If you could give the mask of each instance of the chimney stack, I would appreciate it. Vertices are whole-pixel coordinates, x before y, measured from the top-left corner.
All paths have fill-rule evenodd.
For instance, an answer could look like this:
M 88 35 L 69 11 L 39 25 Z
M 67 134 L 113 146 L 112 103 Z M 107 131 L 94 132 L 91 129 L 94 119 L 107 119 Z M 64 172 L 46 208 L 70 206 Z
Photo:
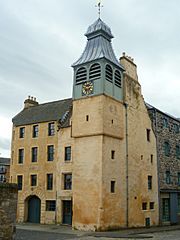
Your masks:
M 120 62 L 121 64 L 125 69 L 126 74 L 128 75 L 135 80 L 138 81 L 137 68 L 136 64 L 134 63 L 134 59 L 127 55 L 126 54 L 124 51 L 122 54 L 122 57 L 120 57 Z
M 39 104 L 36 100 L 36 98 L 32 96 L 28 96 L 28 97 L 24 102 L 24 109 L 31 107 L 36 106 Z

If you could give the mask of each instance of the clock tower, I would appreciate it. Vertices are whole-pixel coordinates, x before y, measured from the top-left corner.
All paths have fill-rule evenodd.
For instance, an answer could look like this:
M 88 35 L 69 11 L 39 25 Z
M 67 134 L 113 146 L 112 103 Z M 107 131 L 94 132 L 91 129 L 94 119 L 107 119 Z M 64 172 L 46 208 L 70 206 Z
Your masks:
M 120 64 L 116 58 L 111 44 L 111 40 L 113 36 L 109 27 L 99 18 L 99 19 L 92 24 L 88 29 L 85 35 L 88 41 L 84 51 L 80 58 L 72 65 L 74 69 L 73 97 L 73 99 L 77 99 L 84 98 L 88 96 L 93 96 L 97 95 L 104 94 L 108 95 L 118 100 L 122 100 L 123 96 L 123 78 L 123 68 Z
M 156 225 L 158 221 L 157 174 L 156 141 L 152 128 L 151 122 L 145 105 L 137 75 L 136 65 L 132 59 L 124 54 L 121 58 L 119 63 L 115 56 L 111 43 L 113 36 L 109 28 L 100 18 L 88 28 L 86 35 L 88 41 L 84 51 L 80 58 L 73 64 L 74 72 L 73 95 L 73 107 L 72 116 L 71 135 L 73 143 L 72 154 L 73 161 L 72 174 L 72 187 L 73 219 L 72 224 L 75 229 L 86 230 L 102 230 L 150 225 Z

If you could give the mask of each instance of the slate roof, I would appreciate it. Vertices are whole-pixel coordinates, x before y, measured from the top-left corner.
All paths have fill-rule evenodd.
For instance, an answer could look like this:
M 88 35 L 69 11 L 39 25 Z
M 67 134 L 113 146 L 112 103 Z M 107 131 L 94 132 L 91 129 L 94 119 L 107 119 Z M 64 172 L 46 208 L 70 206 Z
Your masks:
M 61 127 L 65 127 L 69 126 L 69 120 L 71 116 L 72 108 L 72 100 L 70 97 L 69 99 L 65 99 L 57 101 L 41 104 L 27 108 L 24 109 L 12 119 L 13 124 L 16 126 L 20 126 L 38 123 L 44 122 L 55 121 L 59 121 L 63 118 L 65 118 L 62 116 L 66 115 L 66 119 L 63 120 L 63 124 L 61 124 Z
M 83 53 L 79 59 L 72 65 L 73 67 L 82 64 L 93 61 L 95 60 L 104 58 L 110 61 L 122 69 L 124 69 L 122 65 L 120 64 L 115 55 L 112 47 L 111 40 L 113 37 L 112 32 L 111 34 L 111 30 L 100 18 L 88 28 L 86 35 L 88 39 L 85 49 Z
M 164 115 L 166 115 L 166 116 L 171 118 L 176 121 L 180 122 L 180 119 L 173 116 L 168 113 L 166 113 L 149 104 L 150 103 L 145 103 L 145 104 L 147 108 L 147 110 L 153 110 L 154 109 Z
M 0 165 L 10 165 L 10 158 L 1 158 L 0 156 Z

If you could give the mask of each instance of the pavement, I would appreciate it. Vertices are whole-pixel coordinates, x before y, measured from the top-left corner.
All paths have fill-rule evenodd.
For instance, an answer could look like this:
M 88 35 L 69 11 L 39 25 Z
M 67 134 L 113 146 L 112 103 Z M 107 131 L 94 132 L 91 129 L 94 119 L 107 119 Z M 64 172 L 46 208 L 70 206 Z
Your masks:
M 180 229 L 180 225 L 168 226 L 164 226 L 145 228 L 124 229 L 116 231 L 98 232 L 89 232 L 74 230 L 69 226 L 57 225 L 49 225 L 33 224 L 29 224 L 25 223 L 27 224 L 17 224 L 16 229 L 17 227 L 17 240 L 26 239 L 36 239 L 36 236 L 41 235 L 42 235 L 42 239 L 49 239 L 47 240 L 54 239 L 79 239 L 84 240 L 88 239 L 88 240 L 100 238 L 100 240 L 106 239 L 110 240 L 111 239 L 148 239 L 153 238 L 154 240 L 154 234 L 157 235 L 159 234 L 164 236 L 168 236 L 167 232 L 174 231 L 172 232 L 177 231 L 179 237 L 177 239 L 180 239 L 180 234 L 179 236 Z M 31 238 L 26 237 L 27 233 L 31 233 Z M 171 237 L 166 239 L 175 239 Z M 165 239 L 164 237 L 161 239 Z M 57 237 L 62 236 L 59 238 Z M 161 238 L 156 238 L 159 239 Z

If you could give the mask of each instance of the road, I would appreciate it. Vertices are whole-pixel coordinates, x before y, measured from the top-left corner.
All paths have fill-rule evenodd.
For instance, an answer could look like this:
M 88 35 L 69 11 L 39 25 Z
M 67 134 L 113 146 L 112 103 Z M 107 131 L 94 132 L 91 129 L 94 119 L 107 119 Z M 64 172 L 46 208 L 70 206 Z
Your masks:
M 117 232 L 113 232 L 108 234 L 108 237 L 103 235 L 94 233 L 92 235 L 94 236 L 88 236 L 92 234 L 90 233 L 78 233 L 80 232 L 74 233 L 70 233 L 58 232 L 60 233 L 34 230 L 30 229 L 32 230 L 17 229 L 17 233 L 16 240 L 67 240 L 72 240 L 70 239 L 79 240 L 77 239 L 84 240 L 93 240 L 97 239 L 102 240 L 113 240 L 118 239 L 125 240 L 129 239 L 130 240 L 135 239 L 148 240 L 146 239 L 161 240 L 180 240 L 180 230 L 166 231 L 144 234 L 129 234 L 118 236 Z

